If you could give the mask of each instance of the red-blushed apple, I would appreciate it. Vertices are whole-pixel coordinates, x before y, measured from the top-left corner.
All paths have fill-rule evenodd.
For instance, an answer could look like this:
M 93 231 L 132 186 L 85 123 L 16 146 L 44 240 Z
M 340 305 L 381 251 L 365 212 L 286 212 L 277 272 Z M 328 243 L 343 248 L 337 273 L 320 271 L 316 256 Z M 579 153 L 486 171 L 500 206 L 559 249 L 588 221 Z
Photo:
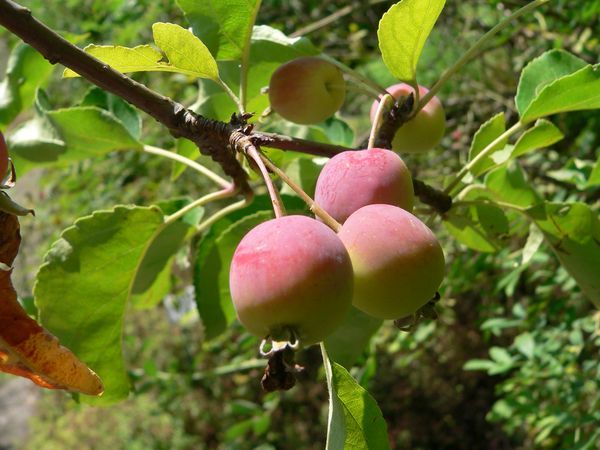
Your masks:
M 296 337 L 304 347 L 325 339 L 343 321 L 351 305 L 353 285 L 353 275 L 350 257 L 336 233 L 319 221 L 305 216 L 293 215 L 267 221 L 252 229 L 241 241 L 235 251 L 230 268 L 230 291 L 239 321 L 253 334 L 259 337 L 285 341 Z
M 3 179 L 8 169 L 9 162 L 8 159 L 9 158 L 7 146 L 3 136 L 0 131 L 0 182 Z
M 332 116 L 343 104 L 346 90 L 343 75 L 339 68 L 333 64 L 321 58 L 311 56 L 298 58 L 281 65 L 272 75 L 269 86 L 269 98 L 272 109 L 285 119 L 298 124 L 311 124 L 320 122 Z
M 414 313 L 419 308 L 433 298 L 443 279 L 445 270 L 445 262 L 442 248 L 431 230 L 415 216 L 401 208 L 389 205 L 376 204 L 363 207 L 350 216 L 342 226 L 338 234 L 350 254 L 355 278 L 353 303 L 355 307 L 374 317 L 382 319 L 397 319 Z
M 354 212 L 364 206 L 371 204 L 391 204 L 412 212 L 414 201 L 414 193 L 411 175 L 408 169 L 400 157 L 392 151 L 378 148 L 373 148 L 368 150 L 348 151 L 337 154 L 326 163 L 318 177 L 315 193 L 315 202 L 334 218 L 338 222 L 342 223 Z
M 399 152 L 422 152 L 430 150 L 437 146 L 440 142 L 444 135 L 445 129 L 445 113 L 442 104 L 435 95 L 419 112 L 418 114 L 409 121 L 403 124 L 397 131 L 392 142 L 392 150 Z M 412 87 L 404 83 L 388 86 L 387 91 L 395 98 L 408 95 L 414 92 Z M 372 106 L 370 116 L 372 122 L 380 102 L 376 100 Z M 419 85 L 419 93 L 421 99 L 430 91 L 426 88 Z

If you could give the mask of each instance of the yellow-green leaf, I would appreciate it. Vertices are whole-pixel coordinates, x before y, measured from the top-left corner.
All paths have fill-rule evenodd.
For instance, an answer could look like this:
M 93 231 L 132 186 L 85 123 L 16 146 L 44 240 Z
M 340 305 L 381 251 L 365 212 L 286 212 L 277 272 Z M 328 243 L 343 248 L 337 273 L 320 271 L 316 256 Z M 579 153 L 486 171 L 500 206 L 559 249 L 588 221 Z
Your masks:
M 152 25 L 153 35 L 156 44 L 166 55 L 171 65 L 177 68 L 182 73 L 188 73 L 203 78 L 207 78 L 217 80 L 219 77 L 217 65 L 215 60 L 206 46 L 194 34 L 178 25 L 169 23 L 156 23 Z
M 160 61 L 163 57 L 159 51 L 149 45 L 142 45 L 131 48 L 120 46 L 107 46 L 91 44 L 84 48 L 84 51 L 92 56 L 109 65 L 114 69 L 120 72 L 125 73 L 144 71 L 174 71 L 170 65 Z M 80 76 L 70 69 L 65 69 L 63 76 L 67 78 Z
M 416 68 L 424 45 L 445 4 L 445 0 L 402 0 L 391 7 L 383 16 L 379 23 L 378 34 L 379 46 L 385 63 L 393 75 L 402 81 L 411 82 L 416 81 Z

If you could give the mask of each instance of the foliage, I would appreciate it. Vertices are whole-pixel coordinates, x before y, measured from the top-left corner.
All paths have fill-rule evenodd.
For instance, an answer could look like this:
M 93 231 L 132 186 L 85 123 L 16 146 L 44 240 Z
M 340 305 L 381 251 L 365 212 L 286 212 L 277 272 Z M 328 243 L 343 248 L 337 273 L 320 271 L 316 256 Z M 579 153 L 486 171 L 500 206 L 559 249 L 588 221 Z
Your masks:
M 325 344 L 332 362 L 311 348 L 298 357 L 307 368 L 294 391 L 280 395 L 258 393 L 261 361 L 256 359 L 257 341 L 238 327 L 229 297 L 228 266 L 237 243 L 252 226 L 271 216 L 271 202 L 256 176 L 250 179 L 258 194 L 251 204 L 203 223 L 227 203 L 203 203 L 192 213 L 183 209 L 213 188 L 211 183 L 184 165 L 155 157 L 149 144 L 198 161 L 220 174 L 219 167 L 186 142 L 167 136 L 163 128 L 121 99 L 76 79 L 64 79 L 36 52 L 4 33 L 11 47 L 5 78 L 0 83 L 0 128 L 7 136 L 11 155 L 24 184 L 33 179 L 30 196 L 20 202 L 34 205 L 41 224 L 23 222 L 22 233 L 30 246 L 19 261 L 32 275 L 13 273 L 24 294 L 33 290 L 41 321 L 104 379 L 107 393 L 99 399 L 79 398 L 84 403 L 113 404 L 108 422 L 103 411 L 57 396 L 45 396 L 28 447 L 63 448 L 93 441 L 98 447 L 159 448 L 322 448 L 327 437 L 328 448 L 385 448 L 386 434 L 393 447 L 430 448 L 510 448 L 595 448 L 600 417 L 599 317 L 587 300 L 600 306 L 600 228 L 597 196 L 600 183 L 600 84 L 597 46 L 598 0 L 576 9 L 562 0 L 492 36 L 470 64 L 463 66 L 440 90 L 449 120 L 441 151 L 404 157 L 412 172 L 453 196 L 454 204 L 436 229 L 449 260 L 437 321 L 420 324 L 409 334 L 356 314 L 341 328 L 345 341 L 335 334 Z M 430 85 L 486 31 L 513 11 L 513 2 L 455 2 L 408 0 L 357 5 L 332 23 L 292 36 L 302 25 L 344 9 L 344 2 L 221 1 L 199 9 L 197 2 L 65 1 L 53 8 L 34 0 L 26 3 L 43 20 L 105 62 L 205 116 L 225 121 L 239 108 L 258 113 L 251 120 L 259 129 L 337 145 L 360 146 L 369 129 L 367 93 L 399 80 Z M 353 86 L 341 114 L 318 125 L 296 126 L 268 113 L 268 97 L 261 91 L 276 68 L 293 58 L 324 52 L 342 68 Z M 264 149 L 311 196 L 322 159 Z M 283 197 L 288 210 L 309 213 L 305 205 L 288 187 Z M 330 393 L 330 411 L 327 415 L 326 379 Z M 420 208 L 425 219 L 432 211 Z

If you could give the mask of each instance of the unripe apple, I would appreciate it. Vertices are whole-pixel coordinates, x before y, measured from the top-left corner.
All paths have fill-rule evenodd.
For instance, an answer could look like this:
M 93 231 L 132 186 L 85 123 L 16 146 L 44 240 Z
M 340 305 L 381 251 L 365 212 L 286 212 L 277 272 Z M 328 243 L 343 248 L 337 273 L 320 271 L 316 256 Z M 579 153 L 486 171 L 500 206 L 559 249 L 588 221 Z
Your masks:
M 403 124 L 397 131 L 392 142 L 392 149 L 399 152 L 421 152 L 433 149 L 439 144 L 444 135 L 445 129 L 445 113 L 442 104 L 435 95 L 419 112 L 418 114 L 409 121 Z M 412 87 L 404 83 L 388 86 L 387 91 L 395 98 L 408 95 L 415 91 Z M 379 103 L 377 99 L 372 106 L 370 116 L 373 122 Z M 419 93 L 421 99 L 430 91 L 426 88 L 419 85 Z
M 235 251 L 230 268 L 230 291 L 239 321 L 253 334 L 262 338 L 269 336 L 276 340 L 288 340 L 292 331 L 302 345 L 310 345 L 324 339 L 343 321 L 351 305 L 353 282 L 352 267 L 348 253 L 336 233 L 322 223 L 307 216 L 283 216 L 266 222 L 252 229 L 242 240 Z
M 411 213 L 394 206 L 377 204 L 363 207 L 350 216 L 343 225 L 338 234 L 350 254 L 353 266 L 355 278 L 353 303 L 355 307 L 374 317 L 382 319 L 395 319 L 410 315 L 433 298 L 443 279 L 445 262 L 443 252 L 439 243 L 430 229 Z
M 9 158 L 7 146 L 3 136 L 0 131 L 0 182 L 3 180 L 8 168 L 9 163 L 8 158 Z
M 342 106 L 345 96 L 345 83 L 342 72 L 333 64 L 323 59 L 310 56 L 295 59 L 280 66 L 272 75 L 269 86 L 269 98 L 272 109 L 287 120 L 300 124 L 311 124 L 321 122 L 334 114 Z
M 410 172 L 400 157 L 392 151 L 378 148 L 373 148 L 368 150 L 348 151 L 337 154 L 326 163 L 318 178 L 315 193 L 315 202 L 341 224 L 354 212 L 364 206 L 371 204 L 391 204 L 412 212 L 414 201 L 414 192 Z

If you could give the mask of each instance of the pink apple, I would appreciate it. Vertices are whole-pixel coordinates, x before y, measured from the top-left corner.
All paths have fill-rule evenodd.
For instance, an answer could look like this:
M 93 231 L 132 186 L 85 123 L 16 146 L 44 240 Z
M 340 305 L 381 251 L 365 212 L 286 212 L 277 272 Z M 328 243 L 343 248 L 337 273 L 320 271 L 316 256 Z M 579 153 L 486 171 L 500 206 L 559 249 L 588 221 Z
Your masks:
M 414 203 L 414 194 L 411 175 L 408 169 L 400 157 L 395 153 L 389 150 L 375 148 L 366 150 L 341 152 L 329 160 L 322 170 L 317 181 L 315 193 L 315 201 L 320 206 L 337 221 L 342 223 L 354 212 L 364 206 L 371 204 L 390 204 L 412 211 Z

